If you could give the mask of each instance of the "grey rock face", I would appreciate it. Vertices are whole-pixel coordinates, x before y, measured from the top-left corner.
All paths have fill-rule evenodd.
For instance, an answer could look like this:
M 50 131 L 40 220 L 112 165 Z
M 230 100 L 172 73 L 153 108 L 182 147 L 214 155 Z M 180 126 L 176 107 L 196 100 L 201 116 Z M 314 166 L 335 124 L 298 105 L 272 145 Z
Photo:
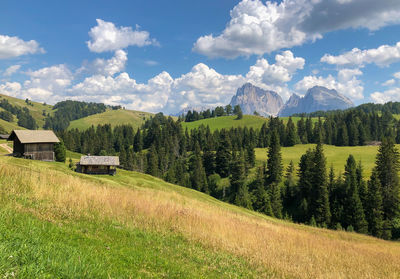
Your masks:
M 230 104 L 233 107 L 239 104 L 244 114 L 252 114 L 256 111 L 263 116 L 269 116 L 271 115 L 276 116 L 282 107 L 283 105 L 283 100 L 276 92 L 264 90 L 251 84 L 252 83 L 247 83 L 240 87 L 237 91 L 236 95 L 232 97 Z
M 318 86 L 314 86 L 313 88 L 309 89 L 304 97 L 302 98 L 294 94 L 292 96 L 281 110 L 279 113 L 279 116 L 289 116 L 295 113 L 308 113 L 318 111 L 324 111 L 342 109 L 346 109 L 354 106 L 352 101 L 346 97 L 340 94 L 335 90 L 331 90 L 324 87 Z

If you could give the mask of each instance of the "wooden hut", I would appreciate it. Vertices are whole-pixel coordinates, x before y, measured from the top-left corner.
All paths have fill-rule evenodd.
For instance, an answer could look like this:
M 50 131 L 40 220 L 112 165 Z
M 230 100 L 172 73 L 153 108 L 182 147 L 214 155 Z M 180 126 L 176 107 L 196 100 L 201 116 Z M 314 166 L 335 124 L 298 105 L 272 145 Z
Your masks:
M 13 141 L 13 155 L 17 157 L 21 157 L 30 159 L 46 161 L 54 161 L 55 157 L 54 150 L 54 144 L 60 142 L 54 132 L 49 130 L 13 130 L 7 140 L 9 141 Z
M 82 156 L 79 163 L 77 165 L 77 171 L 80 172 L 88 174 L 104 174 L 115 175 L 116 173 L 116 167 L 119 166 L 119 157 L 117 156 L 93 156 L 87 155 L 89 156 Z

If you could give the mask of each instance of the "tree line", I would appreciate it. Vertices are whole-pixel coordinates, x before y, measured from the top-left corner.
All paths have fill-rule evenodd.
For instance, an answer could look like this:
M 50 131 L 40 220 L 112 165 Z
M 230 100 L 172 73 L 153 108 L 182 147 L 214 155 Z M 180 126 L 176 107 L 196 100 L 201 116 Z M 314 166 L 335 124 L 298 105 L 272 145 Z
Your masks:
M 6 121 L 11 122 L 14 120 L 13 114 L 14 115 L 16 116 L 18 120 L 17 124 L 22 127 L 29 129 L 35 129 L 39 128 L 35 120 L 30 113 L 28 108 L 24 107 L 16 106 L 10 104 L 7 99 L 2 99 L 0 102 L 0 107 L 4 109 L 4 111 L 0 112 L 0 118 Z
M 48 114 L 45 119 L 44 129 L 51 129 L 56 131 L 60 131 L 65 129 L 69 126 L 71 121 L 85 117 L 91 115 L 100 113 L 105 112 L 108 107 L 114 110 L 122 108 L 120 106 L 107 106 L 102 103 L 92 103 L 77 101 L 67 100 L 59 102 L 53 106 L 54 114 L 52 115 Z
M 181 123 L 161 114 L 157 114 L 136 131 L 130 126 L 118 126 L 113 129 L 110 125 L 100 125 L 84 131 L 74 130 L 57 132 L 69 150 L 94 155 L 119 155 L 122 168 L 146 173 L 161 178 L 166 181 L 195 189 L 211 195 L 219 199 L 275 217 L 328 228 L 352 230 L 388 239 L 400 237 L 399 200 L 399 183 L 397 173 L 399 166 L 399 156 L 394 146 L 393 137 L 384 137 L 378 153 L 376 166 L 368 182 L 363 179 L 361 162 L 356 163 L 353 156 L 348 157 L 344 175 L 335 176 L 333 168 L 327 173 L 326 159 L 324 155 L 322 141 L 318 143 L 315 149 L 309 150 L 303 155 L 297 168 L 291 163 L 287 169 L 283 170 L 281 151 L 281 129 L 289 129 L 290 125 L 282 126 L 282 121 L 277 118 L 271 118 L 264 132 L 269 136 L 262 137 L 261 130 L 242 128 L 223 129 L 212 132 L 205 126 L 190 131 L 182 129 Z M 260 144 L 260 140 L 268 146 L 268 159 L 263 166 L 257 168 L 254 177 L 248 175 L 255 166 L 255 154 L 254 147 Z M 322 139 L 319 129 L 317 139 Z
M 202 111 L 198 112 L 195 110 L 190 110 L 185 114 L 180 115 L 178 118 L 179 121 L 187 122 L 191 122 L 200 120 L 205 119 L 218 117 L 225 116 L 236 115 L 238 120 L 243 118 L 243 113 L 241 108 L 240 105 L 235 105 L 232 109 L 232 105 L 228 105 L 224 107 L 223 106 L 219 106 L 214 109 L 209 109 Z

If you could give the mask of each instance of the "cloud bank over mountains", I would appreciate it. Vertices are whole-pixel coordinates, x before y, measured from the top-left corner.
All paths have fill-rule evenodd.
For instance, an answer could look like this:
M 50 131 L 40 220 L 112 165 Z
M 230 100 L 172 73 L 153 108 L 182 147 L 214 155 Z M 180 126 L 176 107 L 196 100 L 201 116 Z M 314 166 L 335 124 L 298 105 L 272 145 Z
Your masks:
M 231 18 L 226 27 L 219 35 L 210 34 L 199 38 L 194 45 L 193 50 L 198 53 L 205 55 L 211 58 L 221 57 L 228 58 L 235 58 L 239 56 L 261 55 L 285 48 L 289 48 L 322 38 L 324 33 L 337 30 L 352 28 L 365 28 L 372 31 L 377 30 L 382 27 L 400 22 L 400 1 L 394 0 L 332 0 L 328 1 L 318 0 L 284 0 L 280 3 L 268 1 L 264 4 L 261 0 L 243 0 L 233 8 L 230 14 Z
M 293 79 L 304 69 L 307 62 L 305 58 L 296 56 L 291 50 L 283 50 L 323 38 L 325 33 L 337 30 L 352 28 L 362 28 L 373 31 L 388 25 L 400 23 L 400 0 L 333 0 L 329 1 L 317 0 L 284 0 L 280 3 L 256 0 L 243 0 L 234 7 L 230 14 L 231 18 L 222 32 L 216 35 L 211 34 L 199 37 L 193 47 L 193 51 L 211 58 L 223 58 L 232 59 L 242 56 L 248 57 L 254 55 L 258 57 L 245 73 L 234 75 L 223 74 L 203 63 L 194 64 L 189 72 L 173 78 L 166 70 L 142 83 L 137 81 L 134 76 L 125 71 L 128 60 L 128 47 L 160 47 L 160 43 L 145 30 L 141 30 L 139 26 L 131 27 L 119 26 L 101 19 L 96 19 L 96 25 L 89 30 L 86 45 L 91 53 L 111 55 L 107 58 L 96 58 L 92 61 L 85 61 L 76 69 L 66 64 L 53 65 L 34 70 L 24 70 L 21 64 L 12 65 L 0 73 L 0 93 L 22 98 L 28 98 L 43 102 L 52 103 L 67 99 L 101 102 L 112 105 L 121 105 L 131 109 L 155 112 L 175 113 L 187 107 L 227 105 L 239 86 L 249 82 L 264 89 L 276 91 L 284 100 L 288 99 L 294 90 L 300 95 L 316 85 L 334 89 L 353 100 L 360 100 L 364 99 L 363 68 L 370 64 L 380 67 L 386 67 L 394 63 L 400 62 L 400 42 L 393 45 L 384 45 L 369 49 L 356 48 L 342 53 L 324 54 L 319 63 L 325 66 L 334 66 L 333 74 L 321 75 L 316 71 L 311 74 L 303 74 L 302 78 Z M 0 35 L 0 59 L 10 59 L 24 55 L 45 53 L 44 49 L 35 40 L 25 41 L 17 37 Z M 400 100 L 400 71 L 382 84 L 386 89 L 381 92 L 374 92 L 370 98 L 375 102 L 383 102 L 393 100 Z M 10 81 L 15 74 L 26 75 L 26 81 Z M 273 59 L 266 59 L 263 54 L 274 52 Z M 147 60 L 148 66 L 157 65 L 157 61 Z

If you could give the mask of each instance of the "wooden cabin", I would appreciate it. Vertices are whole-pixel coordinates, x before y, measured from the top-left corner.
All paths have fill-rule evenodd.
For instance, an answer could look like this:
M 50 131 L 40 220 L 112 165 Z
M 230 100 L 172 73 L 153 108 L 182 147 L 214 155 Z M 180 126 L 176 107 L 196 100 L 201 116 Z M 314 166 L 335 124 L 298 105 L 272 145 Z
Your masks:
M 115 175 L 116 173 L 116 167 L 119 166 L 119 157 L 117 156 L 93 156 L 87 155 L 89 156 L 82 156 L 79 163 L 77 165 L 77 171 L 82 173 L 91 174 L 104 174 Z
M 60 142 L 54 132 L 49 130 L 13 130 L 7 140 L 9 141 L 13 141 L 13 156 L 20 157 L 37 160 L 48 161 L 55 161 L 54 144 Z

